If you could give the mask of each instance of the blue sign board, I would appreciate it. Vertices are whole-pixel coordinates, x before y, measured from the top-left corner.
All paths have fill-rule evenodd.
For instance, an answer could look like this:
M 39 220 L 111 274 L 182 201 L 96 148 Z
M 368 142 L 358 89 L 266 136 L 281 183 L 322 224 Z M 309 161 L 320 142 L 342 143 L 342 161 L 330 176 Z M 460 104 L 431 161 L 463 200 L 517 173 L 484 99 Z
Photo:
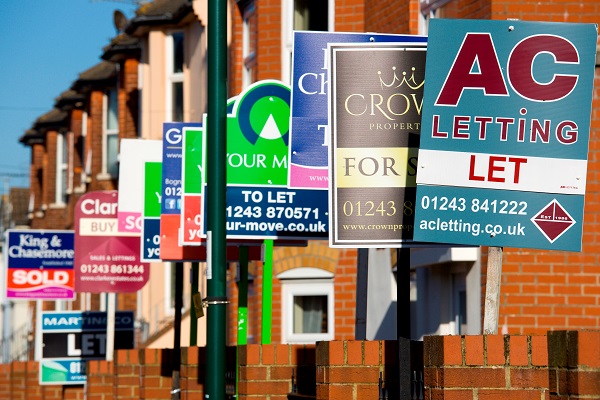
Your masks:
M 7 230 L 5 251 L 6 263 L 6 298 L 35 299 L 71 299 L 75 298 L 74 287 L 74 231 L 42 230 Z
M 160 219 L 154 218 L 143 218 L 142 254 L 141 260 L 145 262 L 160 261 L 160 229 L 161 223 Z
M 86 360 L 104 359 L 106 355 L 106 345 L 107 313 L 98 311 L 83 312 L 77 311 L 66 312 L 54 311 L 46 311 L 41 314 L 42 350 L 42 357 L 40 361 L 39 382 L 43 385 L 59 385 L 82 384 L 86 382 Z M 115 338 L 114 345 L 115 349 L 129 349 L 134 348 L 134 311 L 116 311 L 115 316 Z
M 435 19 L 431 21 L 426 65 L 424 101 L 417 175 L 417 202 L 415 212 L 415 240 L 476 245 L 521 247 L 575 251 L 581 251 L 584 200 L 597 34 L 596 25 L 513 21 Z
M 74 232 L 70 231 L 34 230 L 7 230 L 7 253 L 8 266 L 11 268 L 35 268 L 56 269 L 73 268 Z
M 329 91 L 328 72 L 328 59 L 327 52 L 329 43 L 425 43 L 428 38 L 424 36 L 380 34 L 302 31 L 294 31 L 291 108 L 290 147 L 289 186 L 294 188 L 328 189 L 328 160 L 329 142 L 328 119 L 328 95 Z
M 328 220 L 327 205 L 328 197 L 326 191 L 280 188 L 282 187 L 236 186 L 228 185 L 227 190 L 226 226 L 228 238 L 255 239 L 303 239 L 310 237 L 315 239 L 328 237 Z

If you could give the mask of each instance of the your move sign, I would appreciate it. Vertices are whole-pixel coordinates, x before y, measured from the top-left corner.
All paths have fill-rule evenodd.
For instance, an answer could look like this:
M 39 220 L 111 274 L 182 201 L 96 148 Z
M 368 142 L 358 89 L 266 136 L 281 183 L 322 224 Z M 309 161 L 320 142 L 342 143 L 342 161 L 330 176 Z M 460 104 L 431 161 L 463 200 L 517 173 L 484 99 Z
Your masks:
M 587 169 L 587 159 L 597 35 L 596 25 L 513 21 L 476 21 L 435 19 L 431 21 L 426 68 L 423 114 L 417 176 L 417 199 L 415 219 L 415 240 L 435 242 L 580 251 L 583 225 L 583 210 Z

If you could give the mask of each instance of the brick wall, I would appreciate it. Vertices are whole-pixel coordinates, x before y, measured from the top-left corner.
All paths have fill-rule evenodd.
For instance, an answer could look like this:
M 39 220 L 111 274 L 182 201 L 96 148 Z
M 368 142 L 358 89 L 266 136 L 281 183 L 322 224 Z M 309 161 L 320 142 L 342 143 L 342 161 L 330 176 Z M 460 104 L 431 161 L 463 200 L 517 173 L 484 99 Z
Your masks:
M 379 399 L 379 383 L 380 373 L 385 377 L 385 367 L 392 368 L 397 365 L 398 357 L 396 342 L 378 341 L 332 341 L 330 342 L 319 342 L 317 346 L 316 359 L 316 390 L 318 399 L 325 400 Z M 386 376 L 388 383 L 392 382 L 391 376 Z M 391 398 L 397 398 L 397 394 L 391 393 Z M 390 352 L 391 348 L 396 350 Z
M 425 382 L 426 398 L 433 399 L 451 398 L 462 399 L 473 399 L 484 398 L 489 400 L 502 399 L 519 399 L 519 400 L 548 398 L 549 391 L 548 353 L 546 336 L 527 336 L 480 335 L 476 336 L 437 336 L 425 337 L 424 344 Z
M 575 400 L 600 398 L 600 331 L 552 331 L 544 335 L 426 336 L 424 342 L 424 383 L 426 400 L 450 399 L 455 400 Z M 284 400 L 291 391 L 321 400 L 355 400 L 378 399 L 380 376 L 391 398 L 398 398 L 398 346 L 396 341 L 331 341 L 308 345 L 247 345 L 238 347 L 239 376 L 238 399 Z M 172 386 L 172 350 L 168 349 L 116 350 L 114 362 L 92 361 L 87 364 L 87 385 L 66 386 L 54 385 L 42 386 L 38 384 L 38 364 L 32 361 L 0 364 L 0 398 L 8 400 L 27 399 L 61 400 L 66 399 L 112 400 L 129 399 L 169 399 Z M 182 400 L 203 398 L 203 385 L 205 374 L 205 348 L 181 348 L 180 384 Z M 228 369 L 235 365 L 235 347 L 227 349 Z
M 114 374 L 114 366 L 112 362 L 108 362 L 104 360 L 95 360 L 87 363 L 87 369 L 86 374 L 87 374 L 86 397 L 89 400 L 109 400 L 113 398 Z
M 33 144 L 31 150 L 30 182 L 30 190 L 34 197 L 34 203 L 33 212 L 40 210 L 42 204 L 43 182 L 42 178 L 45 147 L 43 144 Z M 31 229 L 38 229 L 40 224 L 40 219 L 34 215 L 31 224 Z
M 548 346 L 549 350 L 548 359 L 550 374 L 549 382 L 552 399 L 559 400 L 582 399 L 600 399 L 600 331 L 557 331 L 548 333 Z
M 119 90 L 119 138 L 135 138 L 139 136 L 137 124 L 139 111 L 138 71 L 139 61 L 133 58 L 125 59 L 120 69 L 120 77 L 119 81 L 121 86 Z
M 399 2 L 375 0 L 366 0 L 365 7 L 368 11 L 365 16 L 365 32 L 381 32 L 399 34 L 417 33 L 417 31 L 411 33 L 409 25 L 411 14 L 409 10 L 412 2 Z
M 346 32 L 365 32 L 365 2 L 360 0 L 346 0 L 344 1 L 336 1 L 335 8 L 335 31 Z

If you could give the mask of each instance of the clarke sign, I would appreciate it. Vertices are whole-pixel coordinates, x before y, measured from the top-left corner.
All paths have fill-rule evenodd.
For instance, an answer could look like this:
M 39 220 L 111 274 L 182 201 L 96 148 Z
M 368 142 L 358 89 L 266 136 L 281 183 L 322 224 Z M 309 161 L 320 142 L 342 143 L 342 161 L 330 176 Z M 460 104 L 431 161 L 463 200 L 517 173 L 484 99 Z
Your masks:
M 134 292 L 142 288 L 149 278 L 149 271 L 148 264 L 140 261 L 140 235 L 136 233 L 119 232 L 118 227 L 118 191 L 93 191 L 82 196 L 76 204 L 75 215 L 75 288 L 77 292 L 99 293 L 104 292 Z
M 431 21 L 425 80 L 423 115 L 417 177 L 417 202 L 415 222 L 415 239 L 436 242 L 580 251 L 583 222 L 583 209 L 587 169 L 587 159 L 597 32 L 594 24 L 537 23 L 517 21 L 469 21 L 436 19 Z

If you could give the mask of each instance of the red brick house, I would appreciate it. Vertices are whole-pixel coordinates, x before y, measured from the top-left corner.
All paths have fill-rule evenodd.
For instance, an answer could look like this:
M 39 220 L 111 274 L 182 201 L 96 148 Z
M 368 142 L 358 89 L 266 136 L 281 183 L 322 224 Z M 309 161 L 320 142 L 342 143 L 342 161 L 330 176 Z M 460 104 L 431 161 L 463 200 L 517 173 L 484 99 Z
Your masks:
M 155 1 L 142 6 L 117 38 L 104 51 L 105 60 L 81 74 L 72 87 L 57 99 L 56 108 L 38 119 L 20 141 L 32 148 L 31 191 L 34 197 L 31 221 L 31 228 L 72 229 L 72 206 L 78 195 L 87 191 L 119 188 L 110 166 L 116 161 L 114 130 L 105 130 L 103 122 L 114 100 L 118 106 L 117 138 L 160 139 L 163 121 L 197 121 L 206 109 L 205 63 L 207 18 L 205 1 Z M 318 2 L 259 0 L 229 1 L 229 95 L 235 96 L 251 83 L 265 79 L 277 79 L 289 84 L 293 30 L 324 30 L 344 32 L 377 32 L 427 35 L 427 21 L 432 18 L 507 19 L 597 23 L 600 19 L 600 6 L 593 0 L 573 4 L 544 2 L 446 0 L 389 2 L 345 0 Z M 596 155 L 599 131 L 597 108 L 600 104 L 596 86 L 593 108 L 583 246 L 583 253 L 513 249 L 505 248 L 499 322 L 501 331 L 513 334 L 530 334 L 570 328 L 597 329 L 600 325 L 600 273 L 595 228 L 599 200 L 597 173 L 600 168 Z M 311 241 L 307 247 L 277 248 L 274 254 L 273 309 L 273 343 L 313 341 L 314 336 L 298 336 L 285 328 L 284 319 L 296 308 L 304 313 L 300 298 L 328 299 L 317 306 L 332 321 L 324 333 L 326 339 L 349 339 L 354 338 L 357 249 L 329 249 L 326 241 Z M 444 249 L 412 251 L 412 288 L 402 288 L 398 294 L 411 290 L 414 307 L 412 317 L 412 336 L 417 339 L 427 334 L 481 334 L 483 299 L 485 292 L 487 249 Z M 373 283 L 370 302 L 384 296 L 373 323 L 372 337 L 389 338 L 395 336 L 395 324 L 387 318 L 394 317 L 396 290 L 393 271 L 395 264 L 393 251 L 371 250 L 369 256 L 380 261 L 371 269 L 380 268 L 382 279 Z M 250 268 L 251 282 L 249 293 L 249 342 L 260 343 L 261 263 L 253 263 Z M 236 270 L 233 264 L 229 267 L 229 343 L 236 343 L 237 294 Z M 182 71 L 170 70 L 162 54 L 179 54 L 174 49 L 183 51 Z M 136 308 L 134 299 L 120 301 Z M 319 288 L 318 293 L 304 291 L 311 286 Z M 64 163 L 57 161 L 65 153 L 70 155 Z M 65 183 L 57 178 L 66 170 Z

